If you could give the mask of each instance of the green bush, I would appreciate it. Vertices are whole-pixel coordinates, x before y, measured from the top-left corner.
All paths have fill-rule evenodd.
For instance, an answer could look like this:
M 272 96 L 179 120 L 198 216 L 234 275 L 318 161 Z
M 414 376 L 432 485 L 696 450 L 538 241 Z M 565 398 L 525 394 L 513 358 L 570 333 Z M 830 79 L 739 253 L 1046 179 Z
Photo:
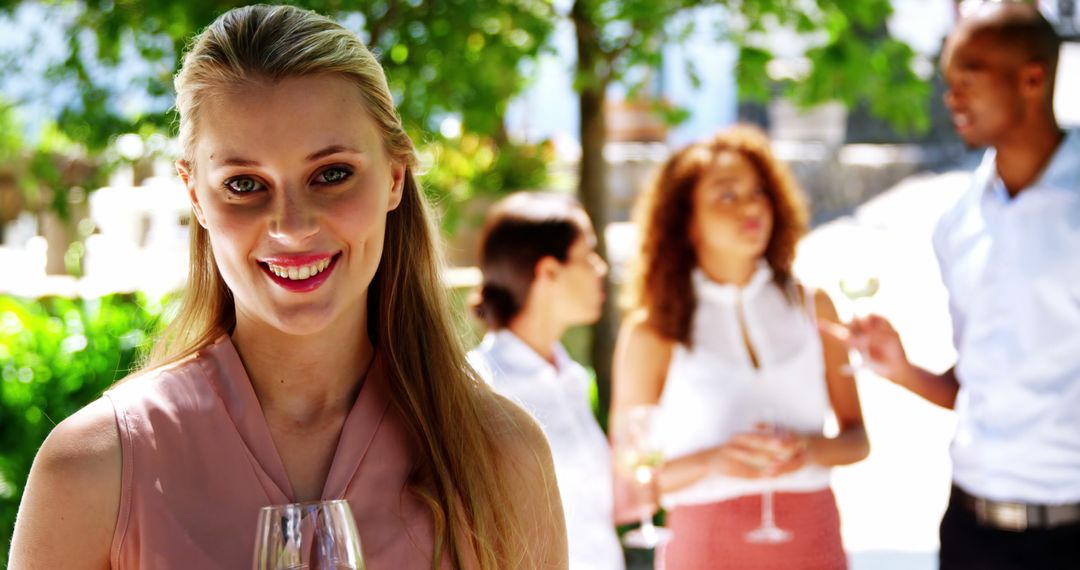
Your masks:
M 157 327 L 162 311 L 162 300 L 149 300 L 141 294 L 118 294 L 94 299 L 49 298 L 30 300 L 0 296 L 0 541 L 0 568 L 5 565 L 16 513 L 33 459 L 43 440 L 57 423 L 101 395 L 103 391 L 131 370 L 145 341 Z

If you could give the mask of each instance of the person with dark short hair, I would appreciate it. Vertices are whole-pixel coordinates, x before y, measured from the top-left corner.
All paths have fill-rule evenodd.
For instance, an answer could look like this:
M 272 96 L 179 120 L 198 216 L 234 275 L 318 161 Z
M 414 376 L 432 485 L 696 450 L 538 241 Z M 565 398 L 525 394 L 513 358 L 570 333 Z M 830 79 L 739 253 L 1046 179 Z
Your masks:
M 482 231 L 480 262 L 484 280 L 473 310 L 490 328 L 479 347 L 470 353 L 470 361 L 500 394 L 520 404 L 537 419 L 550 445 L 566 520 L 571 570 L 623 570 L 624 558 L 614 527 L 612 461 L 607 441 L 589 405 L 590 377 L 584 368 L 570 357 L 559 341 L 570 327 L 595 323 L 601 314 L 607 265 L 596 252 L 596 237 L 590 220 L 580 204 L 568 195 L 543 192 L 517 192 L 499 202 L 490 211 Z
M 1054 30 L 1033 5 L 1019 2 L 984 2 L 965 15 L 947 39 L 940 62 L 948 88 L 945 98 L 958 134 L 968 145 L 990 147 L 973 177 L 972 186 L 941 219 L 932 239 L 949 299 L 958 363 L 943 374 L 934 374 L 910 364 L 895 329 L 879 315 L 855 320 L 848 326 L 848 342 L 865 353 L 876 372 L 932 402 L 957 411 L 958 426 L 952 445 L 953 489 L 941 526 L 940 569 L 1080 569 L 1080 132 L 1061 130 L 1053 112 L 1053 92 L 1060 41 Z

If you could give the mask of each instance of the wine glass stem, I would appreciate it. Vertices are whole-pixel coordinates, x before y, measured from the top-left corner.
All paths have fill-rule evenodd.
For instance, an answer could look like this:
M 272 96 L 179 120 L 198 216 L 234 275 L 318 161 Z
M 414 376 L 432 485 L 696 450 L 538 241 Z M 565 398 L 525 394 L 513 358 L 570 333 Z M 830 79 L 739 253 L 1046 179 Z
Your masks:
M 651 513 L 646 515 L 642 515 L 640 531 L 644 537 L 651 540 L 656 534 L 656 528 L 653 522 Z
M 773 504 L 773 492 L 771 485 L 762 492 L 762 527 L 771 528 L 775 527 Z

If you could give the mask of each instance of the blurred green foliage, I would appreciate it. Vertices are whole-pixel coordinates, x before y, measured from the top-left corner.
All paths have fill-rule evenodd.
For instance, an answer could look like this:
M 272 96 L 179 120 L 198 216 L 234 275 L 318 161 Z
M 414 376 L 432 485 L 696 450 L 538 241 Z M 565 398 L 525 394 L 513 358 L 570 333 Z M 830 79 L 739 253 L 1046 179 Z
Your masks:
M 502 125 L 508 103 L 526 84 L 525 64 L 543 51 L 557 18 L 551 3 L 541 0 L 306 0 L 292 3 L 334 17 L 364 39 L 382 63 L 404 123 L 423 153 L 438 157 L 430 166 L 425 182 L 429 194 L 446 208 L 446 233 L 452 233 L 460 220 L 460 204 L 476 195 L 501 193 L 545 184 L 548 156 L 537 153 L 534 147 L 510 143 Z M 52 210 L 67 220 L 69 211 L 62 169 L 56 166 L 56 140 L 73 141 L 79 146 L 70 153 L 90 157 L 91 178 L 73 183 L 93 192 L 119 162 L 108 146 L 119 134 L 134 133 L 146 138 L 156 133 L 175 134 L 176 118 L 173 106 L 172 78 L 188 42 L 222 12 L 248 2 L 215 0 L 127 2 L 89 0 L 82 2 L 41 2 L 35 4 L 45 15 L 40 25 L 60 30 L 65 43 L 62 56 L 49 63 L 50 101 L 57 101 L 52 126 L 42 137 L 42 148 L 24 152 L 31 167 L 26 177 L 32 207 Z M 449 117 L 459 119 L 464 136 L 439 136 L 440 122 Z M 0 57 L 0 77 L 18 70 L 19 57 Z M 10 13 L 28 2 L 0 1 L 0 13 Z M 117 80 L 134 74 L 135 79 Z
M 465 219 L 463 206 L 472 199 L 484 197 L 494 198 L 516 190 L 544 188 L 548 183 L 548 165 L 554 158 L 554 148 L 550 143 L 501 145 L 493 138 L 466 132 L 459 140 L 433 142 L 423 148 L 422 153 L 432 166 L 421 178 L 429 199 L 438 206 L 444 231 L 452 236 L 461 225 L 478 226 L 483 222 L 478 219 Z
M 544 0 L 437 0 L 427 1 L 375 0 L 307 0 L 293 3 L 335 18 L 360 35 L 381 60 L 406 125 L 415 133 L 437 131 L 438 121 L 448 113 L 460 114 L 465 131 L 494 136 L 502 127 L 502 118 L 510 98 L 523 88 L 525 81 L 520 63 L 541 52 L 555 23 L 554 7 Z M 171 80 L 186 46 L 196 34 L 227 9 L 250 3 L 225 0 L 156 0 L 144 2 L 87 0 L 78 3 L 50 2 L 39 3 L 49 14 L 43 25 L 61 29 L 66 42 L 65 55 L 50 66 L 49 79 L 56 84 L 71 87 L 71 95 L 56 112 L 59 128 L 94 151 L 104 148 L 114 136 L 131 132 L 168 131 L 174 127 Z M 136 111 L 120 109 L 121 102 L 139 92 L 145 95 Z M 134 81 L 118 82 L 118 69 L 143 71 Z M 24 2 L 0 2 L 0 11 L 10 11 Z
M 140 294 L 118 294 L 96 299 L 70 299 L 55 297 L 31 300 L 0 296 L 0 566 L 4 566 L 17 510 L 28 473 L 37 450 L 55 424 L 98 397 L 113 383 L 127 374 L 136 363 L 139 352 L 160 321 L 164 300 L 148 299 Z

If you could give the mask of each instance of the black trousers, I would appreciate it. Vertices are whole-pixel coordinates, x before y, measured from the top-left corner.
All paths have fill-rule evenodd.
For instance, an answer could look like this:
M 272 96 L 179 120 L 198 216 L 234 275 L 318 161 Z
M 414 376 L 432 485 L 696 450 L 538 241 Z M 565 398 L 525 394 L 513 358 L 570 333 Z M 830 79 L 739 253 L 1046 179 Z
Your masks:
M 939 570 L 1080 570 L 1080 523 L 1046 529 L 1034 529 L 1021 532 L 1008 531 L 982 526 L 977 523 L 974 514 L 963 507 L 953 496 L 940 526 Z

